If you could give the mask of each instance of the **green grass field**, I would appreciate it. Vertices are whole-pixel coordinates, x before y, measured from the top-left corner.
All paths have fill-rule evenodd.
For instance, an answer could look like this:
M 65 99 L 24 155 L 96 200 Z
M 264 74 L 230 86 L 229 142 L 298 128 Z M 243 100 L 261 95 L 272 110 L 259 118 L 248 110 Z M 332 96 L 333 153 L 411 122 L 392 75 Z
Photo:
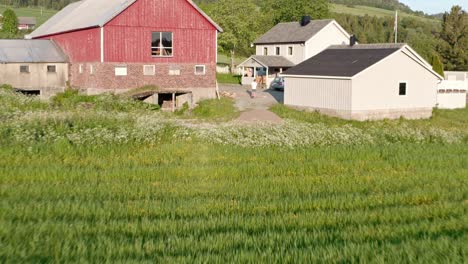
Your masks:
M 14 93 L 8 89 L 0 89 L 0 263 L 90 262 L 213 263 L 223 262 L 288 263 L 465 263 L 467 258 L 468 226 L 468 110 L 438 111 L 432 120 L 420 121 L 403 120 L 361 123 L 344 121 L 277 106 L 271 109 L 288 120 L 283 126 L 244 126 L 219 124 L 219 111 L 228 118 L 237 114 L 228 99 L 204 102 L 191 113 L 200 120 L 190 121 L 120 96 L 82 96 L 69 92 L 48 103 Z M 298 145 L 281 146 L 280 142 L 294 142 Z M 271 142 L 258 147 L 255 141 Z
M 369 16 L 386 17 L 390 16 L 395 17 L 395 11 L 388 10 L 372 7 L 355 5 L 357 6 L 349 6 L 337 4 L 332 4 L 332 12 L 348 14 L 360 16 L 369 15 Z M 420 20 L 429 23 L 440 23 L 440 21 L 433 19 L 428 18 L 402 12 L 398 12 L 400 17 L 408 17 Z
M 15 12 L 18 17 L 35 17 L 37 20 L 37 26 L 39 26 L 42 24 L 51 17 L 58 11 L 54 10 L 47 9 L 43 8 L 41 13 L 41 8 L 37 7 L 26 7 L 24 8 L 12 8 Z M 11 6 L 7 6 L 2 4 L 0 4 L 0 13 L 4 12 L 6 8 L 11 8 Z

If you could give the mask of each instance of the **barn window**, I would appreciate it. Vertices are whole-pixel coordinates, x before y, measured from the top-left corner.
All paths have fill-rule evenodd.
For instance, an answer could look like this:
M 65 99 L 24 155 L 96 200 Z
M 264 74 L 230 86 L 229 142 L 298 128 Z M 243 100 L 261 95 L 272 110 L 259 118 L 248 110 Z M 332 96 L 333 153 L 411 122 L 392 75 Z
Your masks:
M 152 32 L 152 56 L 155 57 L 165 57 L 172 56 L 173 54 L 173 33 L 171 32 Z
M 47 65 L 47 72 L 50 73 L 56 73 L 56 66 L 54 65 Z
M 79 73 L 82 74 L 83 72 L 83 66 L 81 63 L 79 66 Z
M 404 96 L 407 95 L 407 83 L 405 82 L 400 82 L 399 85 L 399 94 L 400 96 Z
M 90 65 L 90 75 L 93 75 L 94 73 L 94 66 L 92 65 Z
M 144 65 L 143 68 L 143 72 L 145 76 L 150 76 L 155 75 L 155 65 Z
M 195 68 L 195 75 L 205 75 L 206 71 L 205 65 L 196 65 Z
M 263 55 L 267 56 L 268 54 L 268 48 L 266 47 L 264 47 L 264 50 Z
M 173 76 L 177 76 L 181 74 L 181 71 L 179 66 L 170 66 L 169 69 L 169 75 Z
M 280 52 L 280 47 L 276 47 L 276 55 L 280 56 L 278 55 L 282 54 Z
M 29 70 L 29 66 L 27 65 L 20 65 L 20 73 L 27 73 L 31 72 Z
M 127 66 L 116 66 L 115 69 L 115 76 L 127 76 Z
M 293 47 L 288 47 L 288 55 L 291 56 L 293 55 Z

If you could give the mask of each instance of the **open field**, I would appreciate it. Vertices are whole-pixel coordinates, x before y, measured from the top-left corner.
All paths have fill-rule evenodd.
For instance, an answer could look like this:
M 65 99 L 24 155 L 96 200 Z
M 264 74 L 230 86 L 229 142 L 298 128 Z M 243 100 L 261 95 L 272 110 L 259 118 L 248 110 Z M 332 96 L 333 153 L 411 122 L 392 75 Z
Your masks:
M 4 12 L 6 8 L 12 8 L 15 12 L 18 17 L 36 17 L 37 21 L 37 26 L 39 26 L 42 24 L 51 17 L 58 11 L 43 8 L 45 9 L 42 9 L 42 14 L 41 12 L 41 8 L 39 7 L 33 7 L 17 8 L 13 8 L 10 6 L 8 6 L 0 4 L 0 13 Z
M 395 11 L 387 10 L 373 7 L 363 6 L 355 5 L 357 6 L 349 6 L 337 4 L 332 4 L 332 12 L 348 14 L 360 16 L 369 15 L 369 16 L 386 17 L 390 16 L 393 17 L 395 16 Z M 440 23 L 440 20 L 432 19 L 402 12 L 398 12 L 400 17 L 409 17 L 423 21 L 429 23 Z
M 192 112 L 173 114 L 159 112 L 156 108 L 111 95 L 88 97 L 69 92 L 47 103 L 0 89 L 0 262 L 259 262 L 264 263 L 309 262 L 352 263 L 356 262 L 423 263 L 464 263 L 468 257 L 466 245 L 468 241 L 468 132 L 465 125 L 468 120 L 467 110 L 437 111 L 435 119 L 423 121 L 350 122 L 292 110 L 278 105 L 272 109 L 287 120 L 284 125 L 267 125 L 241 126 L 227 122 L 237 114 L 227 100 L 205 102 Z M 216 110 L 225 117 L 222 124 Z

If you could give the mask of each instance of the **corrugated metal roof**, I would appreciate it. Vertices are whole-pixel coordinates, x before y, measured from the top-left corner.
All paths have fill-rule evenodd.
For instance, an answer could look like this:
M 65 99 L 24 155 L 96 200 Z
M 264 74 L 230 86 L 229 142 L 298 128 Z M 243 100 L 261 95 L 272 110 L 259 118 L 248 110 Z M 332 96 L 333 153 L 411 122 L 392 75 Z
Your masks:
M 23 25 L 36 25 L 37 21 L 36 23 L 36 18 L 34 17 L 18 17 L 18 24 Z
M 0 39 L 0 63 L 64 63 L 68 61 L 67 57 L 53 41 L 47 40 L 10 40 Z
M 254 42 L 255 44 L 259 44 L 292 43 L 303 43 L 309 40 L 321 30 L 335 20 L 328 19 L 326 20 L 315 20 L 311 21 L 307 26 L 301 26 L 300 22 L 279 23 L 269 31 Z
M 340 77 L 352 77 L 406 46 L 406 44 L 369 44 L 365 45 L 356 45 L 352 47 L 347 45 L 332 46 L 317 55 L 290 69 L 283 73 L 286 75 L 323 76 Z
M 74 31 L 81 29 L 96 27 L 102 27 L 111 20 L 138 0 L 83 0 L 71 4 L 67 6 L 47 21 L 28 36 L 30 38 L 35 38 L 60 33 Z M 185 0 L 190 4 L 221 32 L 223 30 L 190 0 Z

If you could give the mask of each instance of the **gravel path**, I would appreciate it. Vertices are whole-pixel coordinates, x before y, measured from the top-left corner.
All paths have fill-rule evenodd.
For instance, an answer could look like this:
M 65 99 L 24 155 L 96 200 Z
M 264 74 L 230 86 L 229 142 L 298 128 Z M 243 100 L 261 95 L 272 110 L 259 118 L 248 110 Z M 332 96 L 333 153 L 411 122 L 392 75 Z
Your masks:
M 255 99 L 251 97 L 250 88 L 249 86 L 233 85 L 220 85 L 220 92 L 226 92 L 235 96 L 234 97 L 236 107 L 242 112 L 240 116 L 236 121 L 244 123 L 255 123 L 260 122 L 279 123 L 283 122 L 281 118 L 272 112 L 268 110 L 271 106 L 279 103 L 283 103 L 283 92 L 268 89 L 268 90 L 257 89 L 256 95 Z

